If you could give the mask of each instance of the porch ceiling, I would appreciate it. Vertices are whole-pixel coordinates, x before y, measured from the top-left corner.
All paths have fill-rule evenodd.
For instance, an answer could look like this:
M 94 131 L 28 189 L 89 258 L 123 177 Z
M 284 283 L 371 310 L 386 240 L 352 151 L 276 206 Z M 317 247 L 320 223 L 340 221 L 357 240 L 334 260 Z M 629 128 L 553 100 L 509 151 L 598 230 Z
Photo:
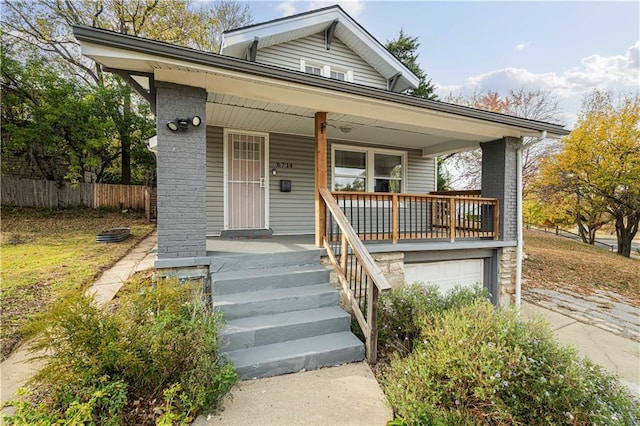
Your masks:
M 479 138 L 478 136 L 455 131 L 447 131 L 375 119 L 349 114 L 329 112 L 327 118 L 327 135 L 331 139 L 377 145 L 396 146 L 405 148 L 420 149 L 443 145 L 455 146 L 457 150 L 476 148 L 480 142 L 496 139 L 493 137 Z M 315 109 L 270 102 L 223 94 L 209 93 L 207 105 L 207 124 L 221 127 L 313 137 Z

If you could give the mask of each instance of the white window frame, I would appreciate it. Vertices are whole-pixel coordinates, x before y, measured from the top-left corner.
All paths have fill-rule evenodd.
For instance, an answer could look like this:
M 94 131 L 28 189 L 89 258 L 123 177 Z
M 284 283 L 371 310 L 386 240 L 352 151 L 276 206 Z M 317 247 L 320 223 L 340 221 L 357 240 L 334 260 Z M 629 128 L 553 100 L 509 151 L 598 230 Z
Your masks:
M 265 219 L 265 229 L 270 229 L 270 205 L 269 194 L 270 184 L 269 161 L 269 133 L 258 132 L 231 128 L 224 128 L 223 131 L 223 230 L 229 230 L 229 199 L 228 190 L 229 164 L 228 166 L 229 155 L 233 155 L 233 149 L 229 145 L 228 138 L 228 134 L 235 134 L 257 136 L 264 137 L 264 168 L 265 174 L 264 179 L 265 185 L 264 189 L 265 193 L 265 204 L 264 209 Z
M 374 192 L 375 186 L 375 154 L 384 154 L 401 156 L 402 160 L 401 193 L 407 193 L 408 186 L 407 173 L 407 152 L 405 151 L 378 148 L 364 147 L 349 145 L 332 144 L 331 149 L 331 190 L 335 191 L 335 150 L 366 153 L 366 192 Z
M 308 66 L 321 69 L 321 76 L 328 78 L 331 78 L 331 71 L 343 73 L 345 76 L 345 82 L 353 82 L 353 70 L 346 68 L 324 64 L 311 60 L 300 58 L 300 71 L 306 73 L 306 67 Z M 340 80 L 334 79 L 338 81 L 344 81 Z

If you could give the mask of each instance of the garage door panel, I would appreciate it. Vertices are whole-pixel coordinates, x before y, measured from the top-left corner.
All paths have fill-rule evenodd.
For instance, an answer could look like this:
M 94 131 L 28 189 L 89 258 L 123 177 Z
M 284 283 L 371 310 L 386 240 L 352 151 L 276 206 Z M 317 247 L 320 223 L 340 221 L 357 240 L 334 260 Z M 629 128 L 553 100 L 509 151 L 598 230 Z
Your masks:
M 466 260 L 405 264 L 405 281 L 409 283 L 418 282 L 437 285 L 444 292 L 448 291 L 458 284 L 462 286 L 472 286 L 476 284 L 483 285 L 483 259 L 470 259 Z

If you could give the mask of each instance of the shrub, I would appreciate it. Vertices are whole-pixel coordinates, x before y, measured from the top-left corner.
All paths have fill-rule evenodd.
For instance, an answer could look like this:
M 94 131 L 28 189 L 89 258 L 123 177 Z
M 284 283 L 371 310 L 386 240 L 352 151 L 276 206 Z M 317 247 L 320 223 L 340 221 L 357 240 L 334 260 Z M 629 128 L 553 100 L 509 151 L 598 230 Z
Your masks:
M 389 292 L 382 294 L 378 312 L 379 346 L 380 353 L 399 352 L 403 354 L 409 354 L 413 349 L 413 345 L 420 333 L 420 320 L 442 311 L 488 297 L 488 293 L 481 286 L 467 287 L 457 287 L 445 295 L 441 294 L 438 287 L 434 285 L 425 285 L 421 283 L 414 283 L 395 288 Z
M 419 335 L 414 342 L 412 352 L 407 355 L 395 354 L 382 380 L 385 392 L 397 416 L 395 424 L 445 425 L 486 424 L 496 425 L 605 424 L 640 425 L 638 404 L 617 383 L 616 379 L 588 360 L 579 358 L 574 349 L 558 345 L 548 327 L 541 322 L 529 323 L 521 321 L 515 312 L 508 310 L 497 310 L 487 301 L 475 300 L 412 319 L 419 327 Z
M 33 337 L 34 348 L 46 351 L 47 366 L 35 376 L 35 383 L 44 390 L 45 396 L 40 404 L 21 404 L 15 417 L 4 419 L 10 424 L 28 416 L 35 418 L 43 413 L 64 423 L 82 417 L 79 421 L 103 424 L 137 424 L 157 422 L 164 416 L 173 421 L 188 421 L 201 411 L 212 411 L 218 408 L 224 396 L 237 380 L 232 366 L 219 358 L 217 336 L 221 321 L 204 301 L 199 285 L 180 285 L 176 280 L 161 280 L 153 287 L 142 281 L 132 281 L 120 297 L 104 308 L 98 308 L 89 297 L 78 295 L 67 296 L 27 329 Z

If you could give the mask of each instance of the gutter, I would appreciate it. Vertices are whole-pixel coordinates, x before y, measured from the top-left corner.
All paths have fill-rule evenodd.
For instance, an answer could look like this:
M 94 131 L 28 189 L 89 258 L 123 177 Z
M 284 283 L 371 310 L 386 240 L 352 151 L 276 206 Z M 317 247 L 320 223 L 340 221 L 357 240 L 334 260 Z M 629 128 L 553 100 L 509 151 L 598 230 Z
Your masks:
M 85 26 L 73 26 L 73 33 L 78 41 L 150 55 L 233 71 L 321 88 L 425 109 L 529 130 L 536 132 L 546 131 L 551 135 L 558 137 L 567 135 L 571 132 L 558 125 L 501 114 L 443 102 L 423 99 L 357 84 L 335 80 L 269 65 L 256 63 L 161 42 Z
M 547 137 L 547 131 L 542 131 L 538 137 L 525 144 L 520 144 L 516 152 L 517 164 L 517 235 L 516 258 L 516 273 L 515 304 L 517 309 L 519 309 L 521 305 L 522 266 L 523 256 L 523 247 L 524 243 L 523 238 L 523 202 L 522 198 L 523 192 L 523 169 L 522 158 L 524 149 L 527 149 L 543 140 Z

